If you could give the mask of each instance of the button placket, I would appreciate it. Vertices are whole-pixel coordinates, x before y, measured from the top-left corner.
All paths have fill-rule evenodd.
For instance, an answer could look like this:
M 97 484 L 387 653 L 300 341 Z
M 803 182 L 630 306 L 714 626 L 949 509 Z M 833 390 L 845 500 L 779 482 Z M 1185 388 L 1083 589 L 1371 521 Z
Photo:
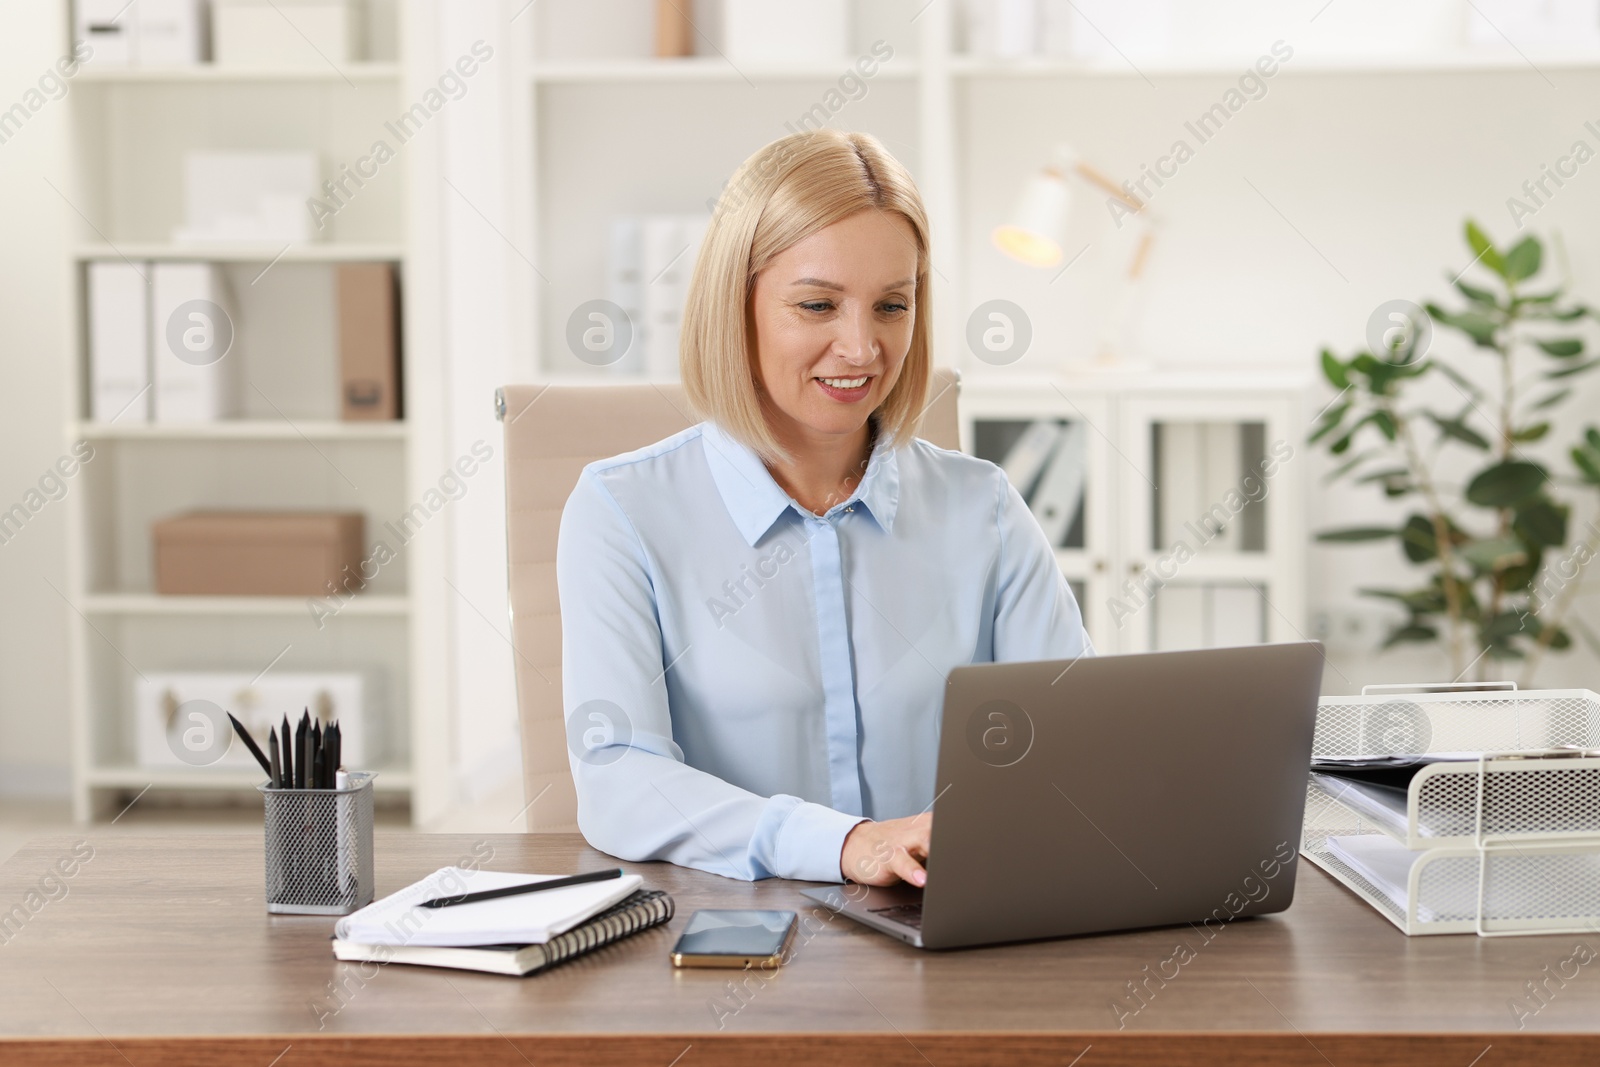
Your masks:
M 848 814 L 863 814 L 859 771 L 857 719 L 840 544 L 835 522 L 820 520 L 812 540 L 813 577 L 816 594 L 820 660 L 822 675 L 828 763 L 832 807 Z

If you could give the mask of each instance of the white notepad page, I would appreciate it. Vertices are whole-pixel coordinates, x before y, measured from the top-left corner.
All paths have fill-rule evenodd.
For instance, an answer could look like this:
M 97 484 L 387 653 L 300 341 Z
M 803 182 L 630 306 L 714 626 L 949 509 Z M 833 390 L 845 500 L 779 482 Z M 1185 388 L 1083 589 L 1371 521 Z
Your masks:
M 441 908 L 424 908 L 416 906 L 422 900 L 520 885 L 566 876 L 511 873 L 447 867 L 338 921 L 334 932 L 338 939 L 371 945 L 408 945 L 459 947 L 496 944 L 536 944 L 545 942 L 628 897 L 642 886 L 641 876 L 625 874 L 619 878 Z

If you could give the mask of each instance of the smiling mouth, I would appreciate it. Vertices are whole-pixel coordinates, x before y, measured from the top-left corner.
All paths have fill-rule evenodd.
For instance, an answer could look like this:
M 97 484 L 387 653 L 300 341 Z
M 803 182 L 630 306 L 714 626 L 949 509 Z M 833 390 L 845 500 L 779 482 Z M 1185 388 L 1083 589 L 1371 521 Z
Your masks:
M 845 378 L 831 378 L 819 377 L 815 379 L 834 388 L 844 390 L 851 390 L 865 386 L 871 381 L 872 375 Z

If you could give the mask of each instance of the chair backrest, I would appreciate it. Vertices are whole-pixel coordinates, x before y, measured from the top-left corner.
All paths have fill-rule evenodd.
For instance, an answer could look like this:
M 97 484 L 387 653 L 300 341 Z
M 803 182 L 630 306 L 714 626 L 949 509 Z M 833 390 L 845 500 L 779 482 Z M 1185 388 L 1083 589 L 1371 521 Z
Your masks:
M 568 762 L 561 680 L 561 630 L 555 565 L 558 530 L 564 506 L 585 464 L 652 444 L 701 421 L 694 416 L 680 384 L 513 385 L 497 390 L 497 408 L 503 425 L 507 500 L 509 588 L 526 799 L 528 831 L 576 832 L 577 800 Z M 959 449 L 959 371 L 937 368 L 918 436 L 948 449 Z

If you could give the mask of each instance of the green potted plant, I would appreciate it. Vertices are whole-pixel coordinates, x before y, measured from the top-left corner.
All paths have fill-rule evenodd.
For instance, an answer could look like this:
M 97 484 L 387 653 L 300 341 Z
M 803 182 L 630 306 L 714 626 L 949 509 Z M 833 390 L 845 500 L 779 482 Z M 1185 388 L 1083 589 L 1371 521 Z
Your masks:
M 1576 474 L 1556 475 L 1523 447 L 1550 437 L 1553 413 L 1572 396 L 1574 380 L 1600 366 L 1581 330 L 1592 309 L 1568 298 L 1564 282 L 1535 289 L 1546 259 L 1541 241 L 1530 235 L 1502 251 L 1469 219 L 1464 235 L 1488 286 L 1451 279 L 1466 306 L 1453 310 L 1428 302 L 1425 321 L 1387 335 L 1385 343 L 1342 359 L 1326 348 L 1320 355 L 1324 375 L 1339 394 L 1318 418 L 1310 436 L 1341 461 L 1327 479 L 1375 485 L 1387 498 L 1409 504 L 1410 512 L 1399 525 L 1349 527 L 1321 532 L 1318 541 L 1346 544 L 1391 539 L 1422 574 L 1411 588 L 1361 588 L 1361 594 L 1393 602 L 1406 612 L 1383 645 L 1443 642 L 1457 679 L 1475 666 L 1481 680 L 1495 661 L 1524 660 L 1526 684 L 1544 651 L 1570 648 L 1573 628 L 1593 641 L 1568 615 L 1584 564 L 1600 550 L 1600 528 L 1594 525 L 1569 548 L 1570 505 L 1559 492 L 1561 485 L 1600 489 L 1600 431 L 1591 426 L 1568 451 Z M 1463 369 L 1425 351 L 1432 323 L 1463 334 L 1490 363 L 1495 386 L 1482 389 Z M 1417 383 L 1440 378 L 1449 382 L 1452 407 L 1443 410 L 1423 400 Z M 1464 451 L 1472 471 L 1464 480 L 1450 477 Z

